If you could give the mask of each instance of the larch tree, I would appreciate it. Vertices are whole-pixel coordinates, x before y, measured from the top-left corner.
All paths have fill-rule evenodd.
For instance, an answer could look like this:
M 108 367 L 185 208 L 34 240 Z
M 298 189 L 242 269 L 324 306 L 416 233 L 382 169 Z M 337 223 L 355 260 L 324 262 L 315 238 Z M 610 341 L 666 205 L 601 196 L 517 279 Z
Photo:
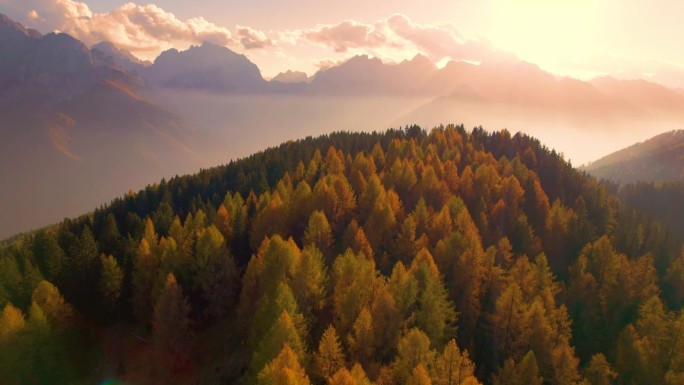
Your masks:
M 364 254 L 356 254 L 349 250 L 336 259 L 333 265 L 332 276 L 332 305 L 335 312 L 336 328 L 343 338 L 347 338 L 352 329 L 354 323 L 363 309 L 372 303 L 375 288 L 379 283 L 378 273 L 375 268 L 374 260 L 368 260 Z
M 429 338 L 435 347 L 441 347 L 455 334 L 456 312 L 448 298 L 448 294 L 442 282 L 438 268 L 427 249 L 422 249 L 416 256 L 411 265 L 410 272 L 415 278 L 418 286 L 416 306 L 414 313 L 415 325 L 422 330 L 426 330 Z
M 349 349 L 352 360 L 361 363 L 363 366 L 368 367 L 375 353 L 375 338 L 373 324 L 373 320 L 370 312 L 367 308 L 363 308 L 353 325 L 353 329 L 348 338 Z
M 520 288 L 516 283 L 510 283 L 496 301 L 495 307 L 495 311 L 493 315 L 494 331 L 494 336 L 499 357 L 520 357 L 523 353 L 529 341 L 529 327 L 527 306 L 524 302 Z
M 302 240 L 304 245 L 312 245 L 318 248 L 325 255 L 329 258 L 331 253 L 331 247 L 333 243 L 333 238 L 330 225 L 324 212 L 316 210 L 312 213 L 310 217 Z
M 133 312 L 140 323 L 146 324 L 151 320 L 154 306 L 155 300 L 152 296 L 153 291 L 158 278 L 160 259 L 157 252 L 157 243 L 150 245 L 147 239 L 143 238 L 140 242 L 138 249 L 133 262 L 133 268 L 131 280 L 133 292 L 132 297 Z
M 534 353 L 529 351 L 518 364 L 511 358 L 507 359 L 503 366 L 496 375 L 493 376 L 492 381 L 494 385 L 543 385 L 543 377 L 539 376 L 539 371 Z
M 318 369 L 318 374 L 324 379 L 330 378 L 341 369 L 344 367 L 345 361 L 344 353 L 335 328 L 330 324 L 323 334 L 319 343 L 318 349 L 314 357 L 316 365 Z
M 586 367 L 585 367 L 583 372 L 584 376 L 589 382 L 592 385 L 612 385 L 617 375 L 617 374 L 612 368 L 610 364 L 602 353 L 594 354 Z
M 471 360 L 467 351 L 461 351 L 457 345 L 455 340 L 451 339 L 445 346 L 442 353 L 437 355 L 433 367 L 433 383 L 436 385 L 460 385 L 464 383 L 468 380 L 474 378 L 475 366 Z
M 233 235 L 233 218 L 231 218 L 230 213 L 222 203 L 218 209 L 214 218 L 214 224 L 221 233 L 225 239 L 230 240 Z
M 283 311 L 282 313 L 263 337 L 253 352 L 251 361 L 248 368 L 248 373 L 252 373 L 257 374 L 272 360 L 276 358 L 283 348 L 288 347 L 297 358 L 298 362 L 302 362 L 305 360 L 306 348 L 298 329 L 287 311 Z
M 407 382 L 411 375 L 414 368 L 419 365 L 426 367 L 430 366 L 434 359 L 435 353 L 430 348 L 431 344 L 429 338 L 424 332 L 417 328 L 411 328 L 399 342 L 397 349 L 397 354 L 395 360 L 392 365 L 393 372 L 396 383 L 402 384 Z
M 190 307 L 187 300 L 184 296 L 181 288 L 177 282 L 174 275 L 171 273 L 167 275 L 165 286 L 154 307 L 153 330 L 153 340 L 156 348 L 163 352 L 183 352 L 189 346 L 190 326 Z
M 56 287 L 47 281 L 42 280 L 35 289 L 32 295 L 32 302 L 40 306 L 46 316 L 52 325 L 59 329 L 66 329 L 74 323 L 75 312 L 71 305 L 65 302 L 64 298 Z
M 429 374 L 425 367 L 421 364 L 420 364 L 413 368 L 411 375 L 406 383 L 408 385 L 431 385 L 433 383 Z
M 297 353 L 291 349 L 288 345 L 285 345 L 275 358 L 260 371 L 257 378 L 257 383 L 261 385 L 310 385 L 310 381 L 304 369 L 300 363 Z
M 307 246 L 303 250 L 292 275 L 291 284 L 292 290 L 300 309 L 306 317 L 312 318 L 316 315 L 324 308 L 327 298 L 327 289 L 329 281 L 327 269 L 321 252 L 315 246 Z
M 5 305 L 5 306 L 0 317 L 0 345 L 2 345 L 3 341 L 20 331 L 26 324 L 24 316 L 22 312 L 11 304 L 9 303 Z

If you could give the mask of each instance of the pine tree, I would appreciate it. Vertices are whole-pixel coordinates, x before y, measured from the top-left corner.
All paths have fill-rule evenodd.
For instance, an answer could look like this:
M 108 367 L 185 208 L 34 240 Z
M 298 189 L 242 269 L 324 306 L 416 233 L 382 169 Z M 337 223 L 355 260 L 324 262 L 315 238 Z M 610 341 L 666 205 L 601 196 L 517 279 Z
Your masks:
M 205 315 L 211 317 L 217 317 L 228 313 L 232 308 L 236 298 L 238 289 L 238 274 L 235 262 L 229 251 L 224 238 L 217 228 L 212 225 L 198 233 L 195 245 L 195 256 L 193 269 L 195 273 L 195 286 L 201 293 L 203 298 L 206 302 Z
M 57 240 L 54 233 L 41 230 L 36 233 L 32 246 L 32 251 L 36 261 L 36 263 L 45 278 L 54 282 L 57 282 L 61 275 L 64 262 L 64 253 Z
M 124 275 L 123 271 L 119 266 L 116 259 L 113 256 L 104 254 L 100 256 L 100 274 L 99 289 L 101 296 L 109 308 L 114 309 L 117 307 L 122 291 Z

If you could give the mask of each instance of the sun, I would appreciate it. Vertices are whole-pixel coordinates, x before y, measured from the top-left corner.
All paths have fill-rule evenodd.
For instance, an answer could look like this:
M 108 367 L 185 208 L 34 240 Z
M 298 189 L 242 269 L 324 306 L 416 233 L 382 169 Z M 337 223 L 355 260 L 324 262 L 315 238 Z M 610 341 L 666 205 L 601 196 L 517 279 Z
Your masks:
M 600 37 L 602 10 L 600 2 L 595 0 L 492 0 L 490 12 L 491 18 L 488 37 L 494 45 L 501 49 L 515 53 L 523 60 L 529 61 L 542 65 L 557 65 L 563 62 L 571 62 L 585 59 L 596 51 L 597 41 Z

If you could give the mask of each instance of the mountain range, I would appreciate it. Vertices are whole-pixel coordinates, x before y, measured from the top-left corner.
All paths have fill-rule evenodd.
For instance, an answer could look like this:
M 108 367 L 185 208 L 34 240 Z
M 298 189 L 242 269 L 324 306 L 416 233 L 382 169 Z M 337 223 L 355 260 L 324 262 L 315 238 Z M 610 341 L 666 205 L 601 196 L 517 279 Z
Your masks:
M 597 126 L 611 127 L 623 133 L 610 144 L 618 148 L 632 142 L 639 124 L 656 131 L 684 121 L 684 93 L 652 83 L 601 78 L 590 82 L 555 76 L 530 63 L 472 63 L 453 61 L 440 69 L 422 55 L 394 64 L 360 55 L 338 65 L 321 70 L 312 76 L 290 71 L 266 81 L 258 67 L 244 55 L 207 43 L 181 51 L 173 49 L 164 52 L 152 62 L 142 62 L 128 52 L 105 41 L 90 47 L 64 33 L 40 34 L 0 14 L 0 127 L 2 159 L 0 179 L 12 182 L 0 194 L 0 238 L 80 213 L 130 189 L 139 189 L 150 181 L 215 165 L 295 137 L 341 130 L 359 131 L 417 123 L 427 126 L 453 122 L 492 127 L 526 128 L 553 147 L 581 141 Z M 595 140 L 585 145 L 598 157 L 610 149 L 598 147 Z

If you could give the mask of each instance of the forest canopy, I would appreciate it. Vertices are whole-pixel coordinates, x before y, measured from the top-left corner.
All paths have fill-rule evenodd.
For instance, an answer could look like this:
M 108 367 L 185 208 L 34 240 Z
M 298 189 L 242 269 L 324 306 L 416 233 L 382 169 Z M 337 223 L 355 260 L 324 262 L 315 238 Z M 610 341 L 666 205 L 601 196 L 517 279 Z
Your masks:
M 626 205 L 606 187 L 530 136 L 449 126 L 426 131 L 414 126 L 382 133 L 338 133 L 286 143 L 229 164 L 161 182 L 119 198 L 89 214 L 19 238 L 0 251 L 0 384 L 95 383 L 111 378 L 131 383 L 347 384 L 526 384 L 681 384 L 684 380 L 684 343 L 679 339 L 684 329 L 684 257 L 681 240 L 662 225 Z

